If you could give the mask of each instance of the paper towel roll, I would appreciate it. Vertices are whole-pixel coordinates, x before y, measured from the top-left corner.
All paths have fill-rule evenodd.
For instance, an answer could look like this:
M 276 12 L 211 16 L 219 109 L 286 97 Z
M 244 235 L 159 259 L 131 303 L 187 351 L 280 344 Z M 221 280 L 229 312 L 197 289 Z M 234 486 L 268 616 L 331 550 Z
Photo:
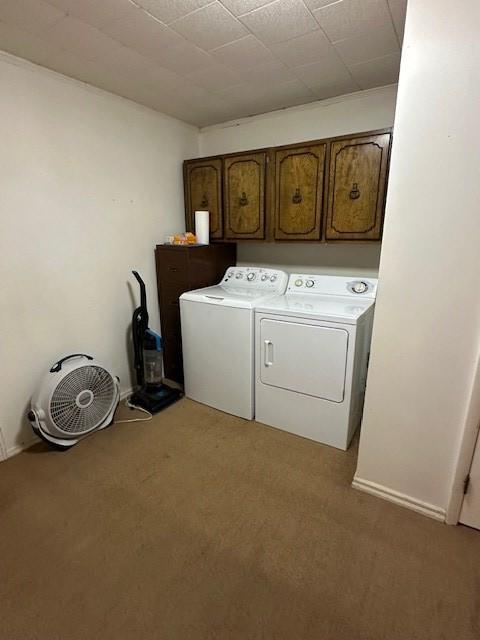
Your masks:
M 209 211 L 199 211 L 195 211 L 195 232 L 198 244 L 209 244 Z

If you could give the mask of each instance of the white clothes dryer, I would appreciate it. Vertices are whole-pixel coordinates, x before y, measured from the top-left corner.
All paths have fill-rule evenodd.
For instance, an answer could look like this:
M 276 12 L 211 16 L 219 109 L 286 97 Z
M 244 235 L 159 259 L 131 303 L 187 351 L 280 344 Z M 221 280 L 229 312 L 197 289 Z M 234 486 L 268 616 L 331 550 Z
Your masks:
M 285 295 L 276 297 L 258 305 L 255 311 L 256 362 L 255 416 L 258 421 L 322 443 L 346 450 L 361 420 L 367 371 L 377 279 L 352 277 L 300 274 L 291 274 Z

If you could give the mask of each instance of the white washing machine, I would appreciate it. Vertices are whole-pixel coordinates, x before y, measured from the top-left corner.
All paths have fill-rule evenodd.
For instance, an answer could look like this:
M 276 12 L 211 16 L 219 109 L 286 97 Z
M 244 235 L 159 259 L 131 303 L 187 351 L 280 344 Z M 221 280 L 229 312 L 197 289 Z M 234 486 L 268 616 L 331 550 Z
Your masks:
M 346 451 L 361 420 L 366 380 L 377 279 L 303 274 L 291 274 L 285 295 L 275 297 L 257 306 L 255 313 L 256 358 L 255 416 L 257 421 Z
M 185 395 L 192 399 L 246 419 L 252 419 L 254 414 L 254 309 L 256 305 L 274 296 L 284 294 L 289 276 L 284 271 L 262 268 L 237 266 L 228 269 L 219 285 L 187 292 L 181 295 L 180 304 L 185 390 Z

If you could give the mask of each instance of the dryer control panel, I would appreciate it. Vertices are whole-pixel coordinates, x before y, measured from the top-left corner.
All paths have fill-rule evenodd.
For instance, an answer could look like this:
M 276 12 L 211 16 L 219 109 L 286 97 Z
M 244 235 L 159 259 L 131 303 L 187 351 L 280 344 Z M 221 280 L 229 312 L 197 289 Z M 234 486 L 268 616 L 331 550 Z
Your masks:
M 369 298 L 375 298 L 377 289 L 378 279 L 350 276 L 336 276 L 313 274 L 290 274 L 286 293 L 290 294 L 299 293 L 303 294 L 330 295 Z
M 258 291 L 263 291 L 281 294 L 284 293 L 288 280 L 288 274 L 284 271 L 272 269 L 246 266 L 236 266 L 228 268 L 220 284 L 225 288 L 246 288 Z

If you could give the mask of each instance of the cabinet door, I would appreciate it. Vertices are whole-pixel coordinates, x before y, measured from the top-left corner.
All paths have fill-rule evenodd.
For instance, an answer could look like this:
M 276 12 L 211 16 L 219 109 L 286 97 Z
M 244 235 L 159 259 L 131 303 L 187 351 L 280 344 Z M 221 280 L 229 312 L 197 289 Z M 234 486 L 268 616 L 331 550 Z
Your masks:
M 266 156 L 265 152 L 224 158 L 225 224 L 225 237 L 229 239 L 264 239 L 265 235 L 265 176 Z
M 210 214 L 210 238 L 215 239 L 223 238 L 222 217 L 222 182 L 221 178 L 222 168 L 222 158 L 214 158 L 203 160 L 185 162 L 185 187 L 186 224 L 188 230 L 194 231 L 195 225 L 194 214 L 195 210 L 208 210 Z
M 275 239 L 306 240 L 319 240 L 321 233 L 321 224 L 323 200 L 324 171 L 326 148 L 325 144 L 306 146 L 280 150 L 275 152 Z
M 377 241 L 381 239 L 387 179 L 388 158 L 390 145 L 390 133 L 378 135 L 352 138 L 331 143 L 327 222 L 325 235 L 327 240 L 362 240 Z

